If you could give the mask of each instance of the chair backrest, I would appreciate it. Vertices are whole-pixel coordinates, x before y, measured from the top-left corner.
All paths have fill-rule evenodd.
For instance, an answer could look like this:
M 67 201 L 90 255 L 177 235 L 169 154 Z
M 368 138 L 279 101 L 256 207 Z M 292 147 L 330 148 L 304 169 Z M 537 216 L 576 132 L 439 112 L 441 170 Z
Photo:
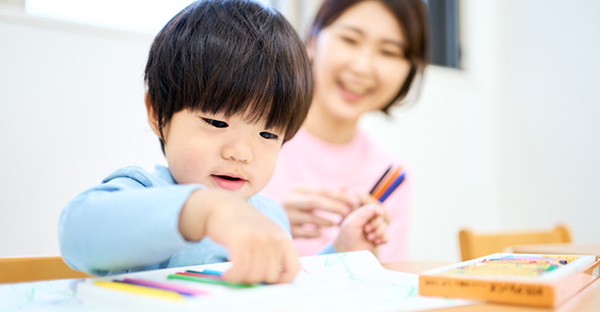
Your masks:
M 83 272 L 71 269 L 62 259 L 60 256 L 52 256 L 48 257 L 32 257 L 10 258 L 0 258 L 0 283 L 12 283 L 45 280 L 93 277 Z
M 459 232 L 459 238 L 462 261 L 470 260 L 476 258 L 503 251 L 507 247 L 517 245 L 531 244 L 560 243 L 571 243 L 571 236 L 568 227 L 561 225 L 557 225 L 554 229 L 547 231 L 515 232 L 476 234 L 466 228 Z

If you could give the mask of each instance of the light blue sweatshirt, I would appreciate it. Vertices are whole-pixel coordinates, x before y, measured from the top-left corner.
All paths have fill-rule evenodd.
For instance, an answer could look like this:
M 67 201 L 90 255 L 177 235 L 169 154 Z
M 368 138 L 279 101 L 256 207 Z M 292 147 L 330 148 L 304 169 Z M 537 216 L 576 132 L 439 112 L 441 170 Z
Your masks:
M 108 275 L 147 270 L 222 262 L 227 261 L 227 250 L 207 237 L 198 242 L 189 242 L 182 237 L 178 229 L 179 212 L 192 191 L 206 187 L 198 184 L 178 185 L 173 178 L 168 168 L 157 165 L 153 174 L 134 166 L 119 169 L 104 179 L 100 185 L 91 188 L 78 195 L 63 208 L 60 217 L 58 231 L 61 253 L 65 262 L 72 268 L 96 275 Z M 250 198 L 248 202 L 290 234 L 290 226 L 287 217 L 281 206 L 271 199 L 259 194 Z M 332 249 L 328 252 L 336 252 Z

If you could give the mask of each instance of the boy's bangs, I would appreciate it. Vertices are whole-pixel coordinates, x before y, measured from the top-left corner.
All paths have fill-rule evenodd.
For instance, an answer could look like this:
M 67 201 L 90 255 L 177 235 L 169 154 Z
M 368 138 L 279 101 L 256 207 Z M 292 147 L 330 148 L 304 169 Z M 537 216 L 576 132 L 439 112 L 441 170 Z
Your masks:
M 216 114 L 222 114 L 227 117 L 234 116 L 242 116 L 247 123 L 265 123 L 265 129 L 285 130 L 290 123 L 292 116 L 289 111 L 290 103 L 294 102 L 294 96 L 284 94 L 283 90 L 292 89 L 292 85 L 282 85 L 276 82 L 279 77 L 274 69 L 275 65 L 255 60 L 247 63 L 236 73 L 230 73 L 229 77 L 221 77 L 225 80 L 213 79 L 212 83 L 205 86 L 198 99 L 194 99 L 195 105 L 191 105 L 191 109 Z M 215 73 L 218 77 L 226 73 Z
M 158 116 L 159 128 L 168 123 L 174 113 L 184 109 L 223 114 L 227 116 L 240 115 L 251 123 L 265 122 L 265 128 L 285 131 L 284 142 L 294 136 L 307 114 L 312 96 L 312 76 L 308 59 L 303 45 L 292 26 L 277 12 L 250 1 L 216 1 L 197 1 L 175 16 L 158 34 L 151 49 L 145 75 L 149 98 Z

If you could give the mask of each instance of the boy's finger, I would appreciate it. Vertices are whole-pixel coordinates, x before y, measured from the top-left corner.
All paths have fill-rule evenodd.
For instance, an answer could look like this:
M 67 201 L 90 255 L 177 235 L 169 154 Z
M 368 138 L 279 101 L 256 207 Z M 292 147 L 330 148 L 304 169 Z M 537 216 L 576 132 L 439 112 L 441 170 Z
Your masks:
M 252 249 L 249 256 L 247 269 L 241 282 L 251 284 L 257 283 L 263 281 L 266 275 L 266 269 L 267 261 L 269 257 L 263 253 L 263 248 L 255 248 L 248 248 Z
M 227 281 L 236 282 L 241 282 L 244 278 L 244 274 L 248 269 L 246 268 L 249 261 L 248 257 L 245 252 L 241 252 L 235 249 L 237 248 L 232 248 L 229 257 L 232 263 L 231 268 L 222 274 L 222 278 Z
M 279 258 L 276 253 L 272 252 L 265 260 L 265 273 L 264 282 L 272 284 L 279 282 L 281 271 L 278 269 L 283 266 L 280 260 L 280 256 Z
M 300 264 L 299 259 L 290 242 L 288 249 L 287 247 L 284 251 L 282 265 L 277 268 L 281 275 L 280 276 L 279 282 L 284 283 L 288 283 L 292 282 L 297 275 L 300 269 Z

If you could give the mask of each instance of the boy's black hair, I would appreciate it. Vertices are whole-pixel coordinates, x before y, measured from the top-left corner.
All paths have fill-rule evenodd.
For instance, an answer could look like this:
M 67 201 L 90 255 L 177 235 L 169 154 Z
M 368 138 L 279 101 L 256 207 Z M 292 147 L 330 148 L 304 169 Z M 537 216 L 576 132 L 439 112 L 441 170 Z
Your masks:
M 266 129 L 274 128 L 285 131 L 283 143 L 293 137 L 306 117 L 312 99 L 313 85 L 309 61 L 303 44 L 293 28 L 281 14 L 256 2 L 240 0 L 205 0 L 192 3 L 171 19 L 157 35 L 151 47 L 145 71 L 145 81 L 150 102 L 157 116 L 161 144 L 164 152 L 162 129 L 171 119 L 174 113 L 187 109 L 211 113 L 222 113 L 228 116 L 239 115 L 248 116 L 251 123 L 266 120 Z

